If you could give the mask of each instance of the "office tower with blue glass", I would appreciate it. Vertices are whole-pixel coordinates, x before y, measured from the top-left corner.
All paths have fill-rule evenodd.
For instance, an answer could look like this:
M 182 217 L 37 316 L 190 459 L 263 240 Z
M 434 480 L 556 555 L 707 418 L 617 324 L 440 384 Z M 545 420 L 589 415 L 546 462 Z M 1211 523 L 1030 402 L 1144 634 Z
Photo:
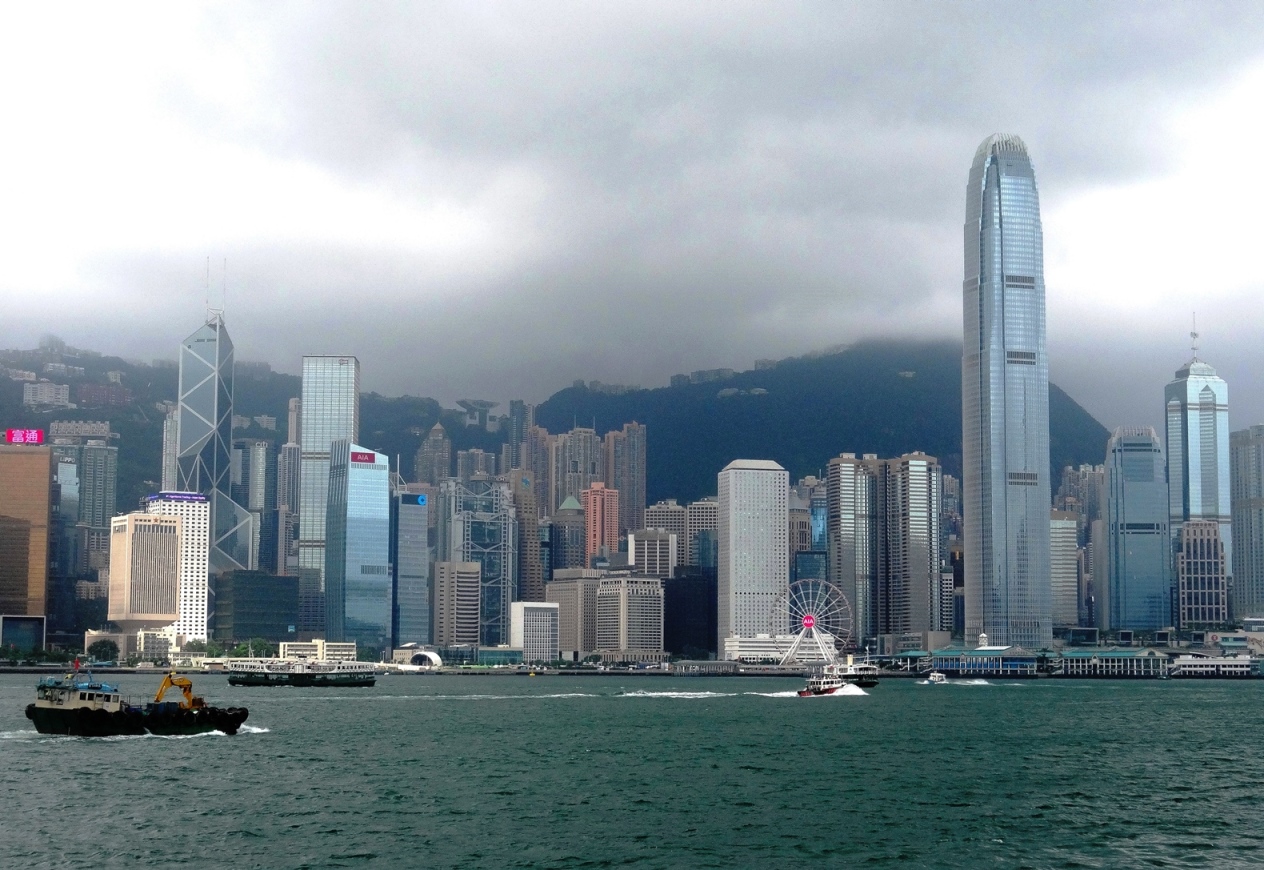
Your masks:
M 1172 548 L 1169 528 L 1168 485 L 1164 453 L 1157 433 L 1150 427 L 1120 427 L 1114 431 L 1108 443 L 1106 459 L 1106 528 L 1107 572 L 1104 597 L 1099 594 L 1098 619 L 1100 628 L 1148 631 L 1171 626 Z
M 1174 550 L 1181 548 L 1180 526 L 1189 522 L 1213 523 L 1219 535 L 1226 575 L 1234 566 L 1230 478 L 1228 406 L 1227 385 L 1212 366 L 1198 358 L 1196 345 L 1193 358 L 1175 374 L 1175 379 L 1165 387 L 1165 416 L 1168 467 L 1169 529 Z M 1203 528 L 1196 537 L 1201 547 L 1208 533 Z M 1230 574 L 1225 581 L 1232 588 L 1233 580 Z
M 1018 137 L 998 134 L 987 138 L 976 151 L 967 186 L 964 244 L 962 397 L 966 642 L 975 644 L 984 632 L 992 644 L 1017 645 L 1038 650 L 1052 645 L 1052 610 L 1050 580 L 1050 469 L 1048 393 L 1042 229 L 1037 184 L 1025 144 Z
M 309 638 L 325 630 L 324 596 L 325 592 L 325 527 L 328 498 L 331 445 L 338 440 L 357 441 L 359 436 L 359 360 L 352 356 L 304 356 L 302 372 L 302 395 L 300 407 L 300 443 L 298 570 L 300 581 L 300 601 L 299 632 L 302 637 Z
M 355 641 L 360 648 L 383 650 L 390 644 L 392 635 L 392 574 L 390 562 L 390 480 L 388 459 L 385 455 L 360 446 L 346 438 L 331 443 L 327 517 L 325 527 L 325 639 L 331 641 Z
M 226 330 L 221 312 L 211 311 L 205 323 L 182 343 L 180 351 L 177 473 L 178 491 L 205 495 L 210 503 L 209 568 L 211 573 L 258 568 L 254 519 L 250 512 L 231 498 L 231 467 L 234 367 L 234 348 Z
M 412 643 L 427 645 L 431 643 L 431 619 L 429 521 L 428 495 L 403 491 L 394 494 L 393 527 L 391 541 L 391 562 L 394 573 L 394 646 Z

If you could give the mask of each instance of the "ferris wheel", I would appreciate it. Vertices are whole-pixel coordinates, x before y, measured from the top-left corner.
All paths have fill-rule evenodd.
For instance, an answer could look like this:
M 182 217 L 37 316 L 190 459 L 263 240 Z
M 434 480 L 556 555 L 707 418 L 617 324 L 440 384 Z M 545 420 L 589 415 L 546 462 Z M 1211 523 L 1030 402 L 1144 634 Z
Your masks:
M 781 665 L 798 661 L 835 661 L 838 652 L 850 642 L 852 631 L 852 612 L 847 598 L 838 587 L 824 580 L 808 579 L 794 582 L 775 599 L 769 614 L 769 633 L 781 657 Z

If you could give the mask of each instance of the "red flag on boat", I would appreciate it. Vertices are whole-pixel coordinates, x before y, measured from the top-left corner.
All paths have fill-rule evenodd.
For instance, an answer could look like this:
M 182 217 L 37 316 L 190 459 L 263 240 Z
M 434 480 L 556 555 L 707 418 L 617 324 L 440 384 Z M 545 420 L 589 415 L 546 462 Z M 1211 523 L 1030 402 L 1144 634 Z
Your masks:
M 79 658 L 76 654 L 74 661 L 74 668 L 76 672 L 80 669 L 80 663 Z

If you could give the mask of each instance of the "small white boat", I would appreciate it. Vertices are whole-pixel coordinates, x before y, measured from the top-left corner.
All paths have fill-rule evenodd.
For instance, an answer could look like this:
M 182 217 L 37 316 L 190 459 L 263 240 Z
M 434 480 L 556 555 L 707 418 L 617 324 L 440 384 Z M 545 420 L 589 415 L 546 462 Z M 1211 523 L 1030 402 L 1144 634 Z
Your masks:
M 927 680 L 928 684 L 943 684 L 947 682 L 947 678 L 942 672 L 932 671 L 928 676 Z

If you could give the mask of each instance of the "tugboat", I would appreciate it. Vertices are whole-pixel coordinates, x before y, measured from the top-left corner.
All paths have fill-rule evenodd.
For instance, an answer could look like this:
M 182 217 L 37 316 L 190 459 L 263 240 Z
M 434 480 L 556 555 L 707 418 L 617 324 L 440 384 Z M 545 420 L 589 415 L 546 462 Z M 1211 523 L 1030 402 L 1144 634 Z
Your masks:
M 315 661 L 283 659 L 273 660 L 243 661 L 235 663 L 228 673 L 229 684 L 235 686 L 358 687 L 371 687 L 375 685 L 376 673 L 373 663 L 344 661 Z
M 91 673 L 77 670 L 63 678 L 47 677 L 37 684 L 36 701 L 26 707 L 25 713 L 40 734 L 98 737 L 152 734 L 161 736 L 188 735 L 217 731 L 230 735 L 236 734 L 248 716 L 246 708 L 220 708 L 208 706 L 202 697 L 192 695 L 192 685 L 188 679 L 171 673 L 166 675 L 153 702 L 135 706 L 120 694 L 118 688 L 94 679 Z M 162 701 L 166 692 L 173 687 L 182 689 L 184 700 L 179 702 Z

